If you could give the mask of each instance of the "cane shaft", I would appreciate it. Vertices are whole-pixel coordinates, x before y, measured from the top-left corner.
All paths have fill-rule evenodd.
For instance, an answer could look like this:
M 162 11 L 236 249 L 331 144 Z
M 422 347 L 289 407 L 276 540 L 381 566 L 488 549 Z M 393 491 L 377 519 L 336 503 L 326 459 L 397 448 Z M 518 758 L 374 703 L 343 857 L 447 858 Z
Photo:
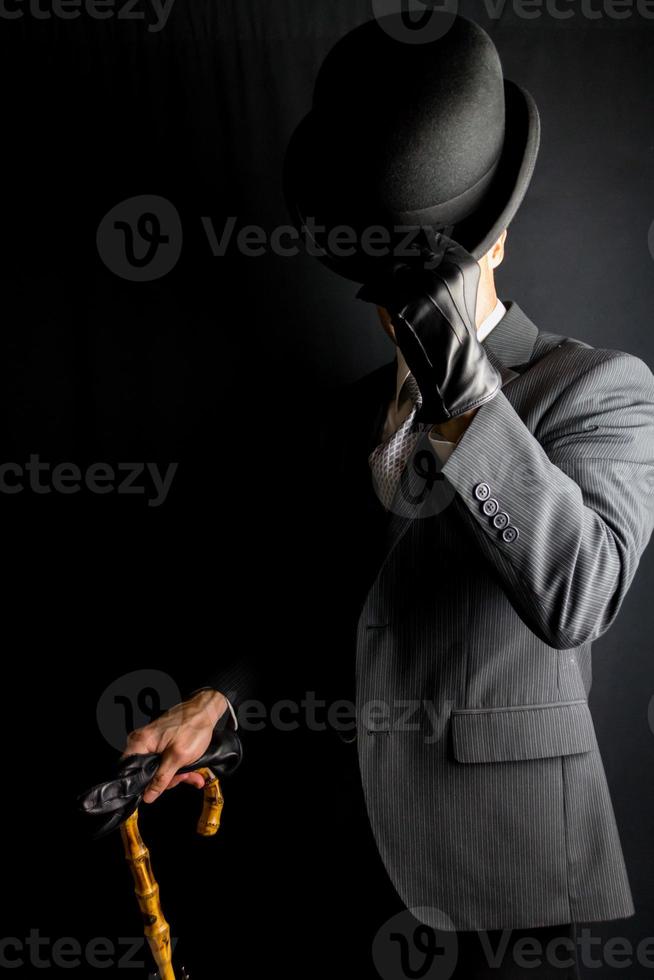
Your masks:
M 141 837 L 138 826 L 138 809 L 120 827 L 126 858 L 133 876 L 135 893 L 144 922 L 144 932 L 160 975 L 161 980 L 175 980 L 172 964 L 172 955 L 169 926 L 163 915 L 159 895 L 159 888 L 152 871 L 149 852 Z
M 213 836 L 219 828 L 224 801 L 221 791 L 219 780 L 209 768 L 201 768 L 197 770 L 205 779 L 203 807 L 197 826 L 197 833 L 203 836 Z

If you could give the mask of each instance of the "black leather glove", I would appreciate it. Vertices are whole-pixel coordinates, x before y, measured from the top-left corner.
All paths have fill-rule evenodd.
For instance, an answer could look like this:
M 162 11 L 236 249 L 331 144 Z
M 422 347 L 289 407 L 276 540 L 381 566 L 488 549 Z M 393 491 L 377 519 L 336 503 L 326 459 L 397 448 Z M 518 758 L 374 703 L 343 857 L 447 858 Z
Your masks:
M 77 802 L 80 812 L 94 820 L 90 826 L 92 837 L 96 839 L 109 833 L 135 811 L 141 801 L 143 793 L 155 774 L 161 757 L 155 753 L 129 755 L 122 762 L 114 778 L 91 788 L 77 797 Z M 190 772 L 202 767 L 207 767 L 218 777 L 232 773 L 242 760 L 242 747 L 240 738 L 234 729 L 230 711 L 226 711 L 217 722 L 212 739 L 204 754 L 193 763 L 179 768 L 178 773 Z
M 482 344 L 478 341 L 475 322 L 476 302 L 481 271 L 475 259 L 457 243 L 439 235 L 438 253 L 424 250 L 413 259 L 391 261 L 373 282 L 364 284 L 357 296 L 387 309 L 394 327 L 397 343 L 419 387 L 423 400 L 419 419 L 430 424 L 443 422 L 463 414 L 491 400 L 501 387 L 501 375 L 488 359 Z

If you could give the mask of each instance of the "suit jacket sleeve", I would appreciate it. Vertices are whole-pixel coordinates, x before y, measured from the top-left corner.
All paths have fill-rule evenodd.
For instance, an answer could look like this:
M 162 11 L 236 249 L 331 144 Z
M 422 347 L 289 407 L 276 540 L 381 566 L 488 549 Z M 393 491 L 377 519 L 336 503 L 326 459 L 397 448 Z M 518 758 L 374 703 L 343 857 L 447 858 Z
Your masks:
M 573 648 L 600 636 L 613 624 L 654 527 L 654 377 L 644 362 L 631 354 L 591 348 L 586 367 L 558 395 L 552 396 L 532 433 L 516 412 L 502 390 L 478 411 L 441 471 L 457 492 L 455 503 L 497 575 L 500 584 L 520 617 L 545 643 L 559 649 Z M 509 543 L 483 511 L 474 489 L 484 482 L 519 534 Z
M 208 687 L 219 691 L 224 694 L 236 710 L 246 700 L 254 696 L 257 688 L 258 672 L 253 656 L 239 658 L 217 663 L 195 677 L 194 681 L 189 683 L 187 692 L 185 696 L 188 697 L 197 690 Z

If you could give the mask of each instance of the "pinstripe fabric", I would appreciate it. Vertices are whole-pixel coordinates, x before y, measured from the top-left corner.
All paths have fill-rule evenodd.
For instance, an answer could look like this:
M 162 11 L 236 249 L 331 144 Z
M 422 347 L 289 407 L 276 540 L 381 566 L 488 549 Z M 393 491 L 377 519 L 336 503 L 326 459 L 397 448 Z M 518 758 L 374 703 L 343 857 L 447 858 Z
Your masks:
M 477 929 L 520 928 L 627 917 L 634 909 L 609 794 L 587 702 L 591 645 L 614 622 L 654 526 L 654 377 L 642 360 L 619 351 L 601 350 L 571 338 L 540 332 L 515 303 L 507 303 L 507 314 L 483 343 L 491 360 L 502 367 L 503 387 L 494 400 L 482 407 L 441 471 L 442 509 L 422 519 L 382 518 L 370 493 L 362 489 L 363 469 L 395 380 L 393 363 L 349 387 L 341 406 L 343 428 L 336 437 L 343 473 L 341 505 L 355 561 L 356 536 L 366 524 L 381 547 L 356 604 L 356 691 L 359 763 L 371 826 L 389 876 L 408 907 L 433 908 L 427 921 L 436 928 Z M 474 489 L 483 481 L 520 535 L 508 543 L 484 512 Z

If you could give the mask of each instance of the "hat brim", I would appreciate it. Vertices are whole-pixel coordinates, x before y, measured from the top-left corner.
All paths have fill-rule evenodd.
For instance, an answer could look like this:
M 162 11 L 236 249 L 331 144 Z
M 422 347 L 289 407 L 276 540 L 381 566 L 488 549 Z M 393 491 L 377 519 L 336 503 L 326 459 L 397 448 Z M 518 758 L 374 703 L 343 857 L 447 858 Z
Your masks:
M 523 201 L 532 178 L 540 144 L 540 117 L 535 101 L 527 90 L 508 79 L 504 79 L 505 105 L 505 138 L 500 158 L 491 183 L 480 205 L 466 219 L 442 229 L 434 226 L 433 231 L 442 230 L 461 245 L 477 260 L 481 259 L 510 224 Z M 313 113 L 309 112 L 299 124 L 289 142 L 284 163 L 283 186 L 287 207 L 297 227 L 305 228 L 306 219 L 325 215 L 320 202 L 320 171 Z M 367 280 L 372 260 L 364 256 L 338 257 L 321 253 L 321 262 L 345 278 L 361 283 Z

